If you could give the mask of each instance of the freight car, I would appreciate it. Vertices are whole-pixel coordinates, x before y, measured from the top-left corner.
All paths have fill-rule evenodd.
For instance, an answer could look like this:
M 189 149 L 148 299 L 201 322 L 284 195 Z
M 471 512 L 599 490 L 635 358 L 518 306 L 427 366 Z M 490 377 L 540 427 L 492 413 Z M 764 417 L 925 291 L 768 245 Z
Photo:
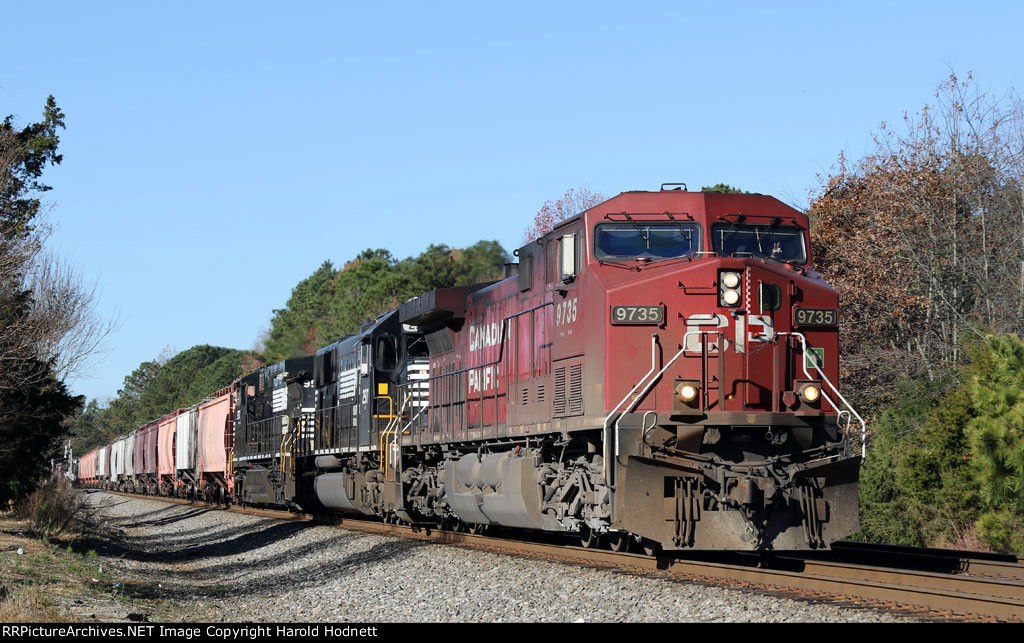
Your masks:
M 657 192 L 626 192 L 558 224 L 553 231 L 515 251 L 518 261 L 502 281 L 436 290 L 413 299 L 312 355 L 264 367 L 239 379 L 221 406 L 233 415 L 233 430 L 201 442 L 218 454 L 217 473 L 204 479 L 202 463 L 182 462 L 182 445 L 192 444 L 178 416 L 176 489 L 245 503 L 378 516 L 382 519 L 481 531 L 495 527 L 573 533 L 588 547 L 606 542 L 616 551 L 639 545 L 649 552 L 686 549 L 777 550 L 820 548 L 857 530 L 857 484 L 866 427 L 838 389 L 838 296 L 811 267 L 808 217 L 767 195 L 692 193 L 669 184 Z M 116 484 L 119 467 L 112 462 L 107 485 Z
M 230 455 L 234 438 L 232 416 L 235 384 L 204 398 L 203 402 L 185 409 L 179 409 L 105 446 L 94 449 L 81 458 L 87 475 L 78 476 L 81 486 L 147 494 L 227 502 L 232 496 L 234 480 L 230 474 L 231 466 Z

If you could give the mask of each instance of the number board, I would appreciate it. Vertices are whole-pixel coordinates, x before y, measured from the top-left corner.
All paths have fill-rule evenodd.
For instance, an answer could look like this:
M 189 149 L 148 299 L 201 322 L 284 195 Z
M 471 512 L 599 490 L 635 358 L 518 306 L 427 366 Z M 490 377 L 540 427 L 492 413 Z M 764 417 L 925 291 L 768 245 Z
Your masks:
M 800 326 L 836 326 L 838 323 L 838 311 L 833 309 L 794 308 L 794 324 Z
M 664 322 L 664 307 L 661 305 L 651 305 L 647 306 L 611 306 L 611 324 L 621 324 L 656 325 Z

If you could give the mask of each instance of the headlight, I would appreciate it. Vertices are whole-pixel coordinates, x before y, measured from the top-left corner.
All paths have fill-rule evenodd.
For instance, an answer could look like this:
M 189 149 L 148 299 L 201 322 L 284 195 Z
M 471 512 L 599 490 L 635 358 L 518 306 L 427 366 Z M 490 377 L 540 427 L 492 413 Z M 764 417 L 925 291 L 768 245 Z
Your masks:
M 724 272 L 721 276 L 721 280 L 723 285 L 727 288 L 732 289 L 736 288 L 740 282 L 740 274 L 733 272 Z
M 719 306 L 733 307 L 738 305 L 741 299 L 742 273 L 733 271 L 721 271 L 718 276 L 719 292 Z
M 808 385 L 801 390 L 801 395 L 805 401 L 812 403 L 816 402 L 820 397 L 820 389 L 813 385 Z
M 684 381 L 677 381 L 674 389 L 676 399 L 673 406 L 675 410 L 686 413 L 688 409 L 697 409 L 700 405 L 700 384 L 697 380 Z
M 689 384 L 685 384 L 680 386 L 678 392 L 680 399 L 685 402 L 689 402 L 695 399 L 697 395 L 697 388 Z

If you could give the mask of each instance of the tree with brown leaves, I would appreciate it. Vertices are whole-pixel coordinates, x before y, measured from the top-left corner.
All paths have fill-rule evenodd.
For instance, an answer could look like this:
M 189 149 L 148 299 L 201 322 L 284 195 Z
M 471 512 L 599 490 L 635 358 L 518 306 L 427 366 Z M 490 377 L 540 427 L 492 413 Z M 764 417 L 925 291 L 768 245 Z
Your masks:
M 570 188 L 560 199 L 553 201 L 546 201 L 535 216 L 532 225 L 524 230 L 524 244 L 542 236 L 553 229 L 560 222 L 568 218 L 585 211 L 608 199 L 601 192 L 593 192 L 586 188 Z
M 897 131 L 884 124 L 874 138 L 874 151 L 854 164 L 842 156 L 811 205 L 817 269 L 838 289 L 842 305 L 844 380 L 872 401 L 885 399 L 895 377 L 923 375 L 932 378 L 964 361 L 963 342 L 989 334 L 1024 332 L 1024 208 L 1022 204 L 1024 109 L 1015 94 L 996 100 L 979 90 L 972 76 L 962 80 L 953 75 L 938 88 L 935 105 L 924 108 L 917 116 L 906 116 L 904 127 Z

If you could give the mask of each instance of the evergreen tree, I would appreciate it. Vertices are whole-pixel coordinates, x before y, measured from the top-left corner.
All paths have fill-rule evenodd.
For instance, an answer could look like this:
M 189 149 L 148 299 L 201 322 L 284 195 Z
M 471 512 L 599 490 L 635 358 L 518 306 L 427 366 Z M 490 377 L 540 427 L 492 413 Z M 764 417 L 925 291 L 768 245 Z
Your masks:
M 734 194 L 749 194 L 749 192 L 743 190 L 724 183 L 719 183 L 712 186 L 703 186 L 701 189 L 702 192 L 714 192 Z
M 17 129 L 10 115 L 0 123 L 0 506 L 13 499 L 20 499 L 34 489 L 52 454 L 58 451 L 68 431 L 63 421 L 78 409 L 84 400 L 70 394 L 60 379 L 55 363 L 62 355 L 52 350 L 71 330 L 61 324 L 69 318 L 51 314 L 40 302 L 59 298 L 66 293 L 49 282 L 40 287 L 28 275 L 39 274 L 40 263 L 37 259 L 44 237 L 36 232 L 37 218 L 41 208 L 41 195 L 51 189 L 41 181 L 45 166 L 60 163 L 58 129 L 62 128 L 64 116 L 51 96 L 47 100 L 42 120 Z
M 361 324 L 401 305 L 404 301 L 434 289 L 492 281 L 501 278 L 508 255 L 497 241 L 481 241 L 465 249 L 456 249 L 440 244 L 432 245 L 415 257 L 398 260 L 386 249 L 366 249 L 337 271 L 327 260 L 309 277 L 303 280 L 294 288 L 285 308 L 275 310 L 264 352 L 266 362 L 271 363 L 290 357 L 312 354 L 318 348 L 344 336 L 356 333 Z
M 1024 552 L 1024 342 L 1017 336 L 989 337 L 975 353 L 966 387 L 975 406 L 976 415 L 965 427 L 970 453 L 982 487 L 984 511 L 978 526 L 979 536 L 998 551 Z

